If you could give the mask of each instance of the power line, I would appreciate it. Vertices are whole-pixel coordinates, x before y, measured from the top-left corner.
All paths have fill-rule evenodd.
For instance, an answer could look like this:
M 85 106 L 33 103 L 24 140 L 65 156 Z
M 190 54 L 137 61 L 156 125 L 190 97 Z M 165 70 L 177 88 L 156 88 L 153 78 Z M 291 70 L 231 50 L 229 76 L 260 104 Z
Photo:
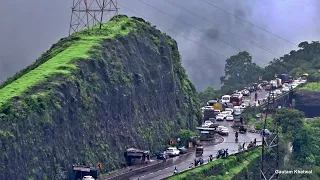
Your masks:
M 139 13 L 119 3 L 118 4 L 118 5 L 123 7 L 123 8 L 128 10 L 140 16 L 151 23 L 164 28 L 175 33 L 179 36 L 183 37 L 192 42 L 199 45 L 200 46 L 206 48 L 206 49 L 215 53 L 227 59 L 230 58 L 220 53 L 213 50 L 202 44 L 187 37 L 183 35 L 181 34 L 183 33 L 178 33 L 175 31 L 171 29 L 166 28 L 165 26 L 150 20 L 149 18 L 149 21 L 146 17 Z
M 229 30 L 222 27 L 218 25 L 216 25 L 211 21 L 209 21 L 200 16 L 199 15 L 192 12 L 188 10 L 182 6 L 167 0 L 163 0 L 166 2 L 186 12 L 196 17 L 197 17 L 202 20 L 207 22 L 208 23 L 212 24 L 212 25 L 217 27 L 223 30 L 228 32 L 229 33 L 235 35 L 233 36 L 237 36 L 243 40 L 244 40 L 270 53 L 276 56 L 282 56 L 282 55 L 275 53 L 271 50 L 268 48 L 264 46 L 259 44 L 252 40 L 250 40 L 238 34 L 234 33 Z M 140 1 L 142 0 L 138 0 Z
M 245 51 L 240 49 L 239 48 L 234 46 L 234 45 L 229 44 L 229 43 L 218 38 L 214 37 L 210 34 L 205 32 L 202 30 L 198 28 L 197 28 L 191 24 L 190 24 L 171 15 L 165 12 L 158 8 L 154 7 L 149 4 L 144 2 L 145 1 L 139 0 L 137 0 L 145 4 L 146 5 L 150 6 L 151 8 L 155 9 L 164 14 L 168 16 L 185 24 L 209 36 L 212 38 L 216 39 L 226 44 L 239 51 Z M 267 63 L 270 61 L 259 59 L 261 58 L 257 58 L 259 60 Z
M 298 45 L 280 36 L 265 29 L 243 18 L 241 18 L 241 17 L 231 13 L 211 3 L 206 1 L 207 0 L 200 0 L 210 5 L 215 8 L 220 10 L 224 12 L 241 20 L 257 28 L 274 36 L 295 46 L 297 47 Z

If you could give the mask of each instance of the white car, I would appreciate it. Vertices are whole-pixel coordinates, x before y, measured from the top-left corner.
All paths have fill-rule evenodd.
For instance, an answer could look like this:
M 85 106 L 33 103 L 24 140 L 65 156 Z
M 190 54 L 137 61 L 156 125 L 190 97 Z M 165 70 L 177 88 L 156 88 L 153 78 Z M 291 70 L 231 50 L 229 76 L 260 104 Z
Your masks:
M 227 127 L 224 127 L 220 129 L 220 134 L 223 135 L 227 135 L 228 137 L 229 131 Z
M 229 95 L 226 95 L 222 96 L 221 102 L 224 103 L 229 103 L 230 101 L 231 96 Z
M 303 79 L 299 81 L 303 84 L 307 82 L 307 80 Z
M 285 86 L 282 88 L 282 92 L 289 92 L 290 91 L 289 87 Z
M 232 115 L 233 112 L 233 109 L 231 108 L 225 108 L 225 111 L 230 111 Z
M 241 115 L 242 114 L 241 109 L 237 109 L 234 111 L 234 115 Z
M 85 176 L 81 179 L 84 180 L 96 180 L 91 176 Z
M 176 147 L 169 147 L 168 149 L 167 147 L 166 153 L 170 156 L 179 156 L 180 152 Z
M 273 92 L 277 95 L 281 95 L 282 94 L 281 90 L 277 89 Z
M 210 121 L 205 121 L 203 125 L 201 126 L 204 127 L 210 127 L 210 125 L 214 124 Z
M 223 121 L 225 119 L 225 115 L 221 114 L 219 114 L 216 116 L 216 120 L 219 121 Z
M 209 110 L 213 110 L 215 108 L 212 106 L 205 106 L 204 109 Z
M 234 119 L 233 115 L 228 115 L 226 118 L 227 121 L 233 121 Z
M 233 109 L 235 112 L 238 108 L 240 110 L 241 109 L 240 106 L 234 106 Z
M 229 111 L 224 111 L 220 113 L 223 114 L 225 118 L 228 117 L 226 116 L 231 114 L 231 112 Z

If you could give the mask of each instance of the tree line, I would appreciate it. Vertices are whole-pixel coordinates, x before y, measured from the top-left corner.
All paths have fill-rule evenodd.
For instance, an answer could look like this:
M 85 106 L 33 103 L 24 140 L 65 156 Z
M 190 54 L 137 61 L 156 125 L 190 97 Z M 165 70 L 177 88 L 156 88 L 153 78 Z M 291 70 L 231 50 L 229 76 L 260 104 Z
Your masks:
M 219 98 L 223 95 L 232 93 L 234 90 L 238 89 L 238 90 L 242 89 L 246 86 L 259 81 L 259 77 L 261 76 L 263 80 L 270 80 L 275 78 L 275 74 L 286 73 L 294 77 L 299 76 L 305 73 L 309 73 L 309 81 L 314 82 L 320 81 L 320 45 L 319 41 L 312 41 L 311 43 L 305 42 L 301 42 L 298 46 L 299 49 L 290 51 L 290 53 L 283 56 L 279 58 L 274 59 L 265 67 L 261 67 L 252 61 L 252 56 L 248 52 L 244 51 L 232 56 L 226 60 L 225 70 L 224 68 L 225 74 L 220 79 L 222 85 L 221 89 L 217 89 L 213 87 L 209 87 L 202 92 L 199 93 L 199 98 L 202 104 L 205 104 L 208 100 L 213 99 Z

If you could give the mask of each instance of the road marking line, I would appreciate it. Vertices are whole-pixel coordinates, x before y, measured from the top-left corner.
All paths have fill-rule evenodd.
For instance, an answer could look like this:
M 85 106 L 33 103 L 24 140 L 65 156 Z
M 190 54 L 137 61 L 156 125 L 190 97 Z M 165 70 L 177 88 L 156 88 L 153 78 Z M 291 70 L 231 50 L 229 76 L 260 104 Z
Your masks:
M 169 169 L 169 167 L 168 167 L 164 169 Z
M 156 171 L 159 172 L 163 170 L 161 170 Z
M 150 173 L 148 174 L 151 175 L 154 173 L 152 172 Z

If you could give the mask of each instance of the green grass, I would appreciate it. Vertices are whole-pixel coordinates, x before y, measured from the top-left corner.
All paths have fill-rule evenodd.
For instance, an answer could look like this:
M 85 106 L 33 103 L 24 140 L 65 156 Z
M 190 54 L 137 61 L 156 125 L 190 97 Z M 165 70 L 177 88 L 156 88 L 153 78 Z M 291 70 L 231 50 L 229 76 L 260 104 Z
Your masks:
M 310 83 L 309 83 L 299 89 L 303 90 L 307 90 L 316 91 L 320 91 L 320 82 L 312 82 Z
M 23 94 L 37 85 L 45 81 L 49 78 L 59 74 L 64 75 L 70 74 L 77 69 L 77 62 L 72 60 L 88 59 L 90 58 L 92 50 L 96 50 L 100 47 L 103 40 L 113 38 L 119 35 L 123 36 L 128 35 L 129 31 L 136 30 L 137 24 L 141 24 L 143 23 L 134 19 L 123 16 L 119 16 L 115 22 L 115 19 L 111 20 L 105 24 L 101 30 L 94 26 L 93 31 L 84 30 L 74 34 L 72 36 L 80 37 L 80 39 L 76 41 L 62 52 L 53 57 L 36 68 L 25 74 L 18 79 L 14 81 L 0 89 L 0 106 L 4 105 L 7 102 L 14 97 L 23 95 Z

